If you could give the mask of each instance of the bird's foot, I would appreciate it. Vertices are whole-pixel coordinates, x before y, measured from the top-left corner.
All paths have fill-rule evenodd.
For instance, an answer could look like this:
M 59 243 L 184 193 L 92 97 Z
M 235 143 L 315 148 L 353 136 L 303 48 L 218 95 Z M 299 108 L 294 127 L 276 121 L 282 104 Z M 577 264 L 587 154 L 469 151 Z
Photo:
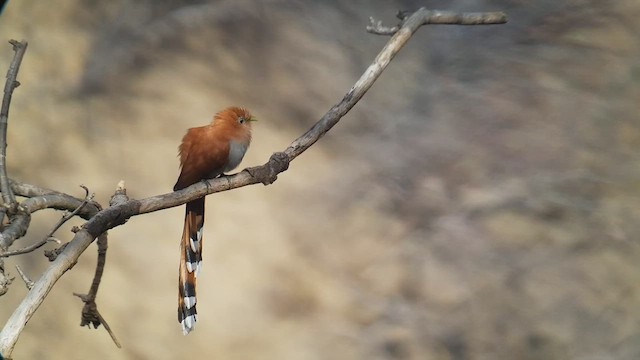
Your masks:
M 210 179 L 205 179 L 207 178 L 201 180 L 201 182 L 203 182 L 207 188 L 207 192 L 210 192 L 211 190 L 211 188 L 209 182 Z

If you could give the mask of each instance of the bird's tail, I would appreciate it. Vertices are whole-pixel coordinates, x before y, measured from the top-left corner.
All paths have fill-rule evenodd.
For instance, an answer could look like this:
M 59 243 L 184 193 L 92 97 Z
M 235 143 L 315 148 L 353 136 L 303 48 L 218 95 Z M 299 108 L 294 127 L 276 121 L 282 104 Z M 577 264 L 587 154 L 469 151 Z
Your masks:
M 196 279 L 201 267 L 202 253 L 202 238 L 204 219 L 205 200 L 204 197 L 187 203 L 183 231 L 180 248 L 181 248 L 181 255 L 179 272 L 178 322 L 182 325 L 184 336 L 194 329 L 196 320 Z

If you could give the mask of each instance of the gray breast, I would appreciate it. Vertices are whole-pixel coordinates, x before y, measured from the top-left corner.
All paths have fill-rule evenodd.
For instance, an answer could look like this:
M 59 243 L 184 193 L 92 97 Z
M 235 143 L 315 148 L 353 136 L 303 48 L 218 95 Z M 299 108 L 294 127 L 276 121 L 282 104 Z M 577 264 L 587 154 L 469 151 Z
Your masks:
M 227 172 L 237 167 L 243 158 L 246 151 L 248 147 L 248 144 L 234 141 L 230 141 L 229 160 L 227 164 L 224 169 L 224 172 Z

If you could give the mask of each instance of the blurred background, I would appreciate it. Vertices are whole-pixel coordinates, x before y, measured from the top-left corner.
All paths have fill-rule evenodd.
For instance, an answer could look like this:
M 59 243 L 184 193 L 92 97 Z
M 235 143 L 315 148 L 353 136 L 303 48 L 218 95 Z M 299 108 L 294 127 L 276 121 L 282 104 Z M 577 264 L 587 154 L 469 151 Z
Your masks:
M 96 302 L 124 347 L 117 350 L 105 331 L 79 327 L 82 304 L 71 292 L 87 292 L 93 275 L 97 247 L 93 244 L 57 285 L 26 327 L 13 354 L 15 359 L 453 359 L 640 359 L 640 206 L 640 122 L 640 1 L 605 2 L 594 0 L 539 1 L 505 0 L 392 1 L 200 0 L 65 0 L 55 1 L 13 0 L 0 18 L 0 68 L 4 74 L 13 55 L 8 39 L 29 40 L 10 112 L 8 160 L 10 177 L 83 197 L 82 183 L 105 205 L 120 179 L 125 180 L 130 197 L 142 198 L 170 191 L 178 174 L 177 146 L 187 128 L 207 124 L 216 111 L 231 104 L 247 106 L 260 120 L 254 128 L 254 140 L 242 166 L 260 165 L 307 129 L 344 95 L 389 38 L 365 33 L 369 15 L 395 25 L 395 12 L 426 6 L 442 10 L 507 12 L 509 24 L 493 26 L 433 26 L 421 28 L 359 104 L 325 138 L 293 162 L 272 187 L 254 186 L 208 196 L 203 272 L 199 278 L 197 330 L 185 338 L 176 320 L 178 251 L 184 209 L 180 207 L 133 218 L 126 225 L 110 231 L 106 271 Z M 35 280 L 48 264 L 41 251 L 9 260 L 6 267 L 14 276 L 17 263 Z M 18 278 L 0 302 L 0 320 L 3 324 L 27 291 Z M 24 245 L 45 235 L 61 214 L 40 212 L 34 218 Z M 58 238 L 68 241 L 75 221 L 56 233 Z

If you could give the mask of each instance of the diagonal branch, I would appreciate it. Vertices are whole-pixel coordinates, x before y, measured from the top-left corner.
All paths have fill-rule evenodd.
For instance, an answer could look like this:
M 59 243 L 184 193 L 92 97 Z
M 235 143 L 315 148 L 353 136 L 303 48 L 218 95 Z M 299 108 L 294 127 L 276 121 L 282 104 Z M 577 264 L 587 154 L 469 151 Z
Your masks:
M 179 191 L 138 200 L 128 200 L 100 211 L 86 223 L 68 244 L 43 275 L 37 280 L 32 289 L 11 316 L 0 333 L 0 353 L 5 356 L 10 355 L 22 330 L 59 278 L 74 265 L 81 254 L 100 235 L 110 229 L 123 224 L 131 217 L 180 205 L 205 195 L 237 188 L 258 183 L 271 184 L 276 180 L 278 174 L 287 170 L 290 162 L 309 148 L 332 128 L 365 94 L 388 65 L 417 29 L 425 24 L 425 9 L 421 9 L 405 19 L 400 27 L 360 78 L 339 102 L 335 105 L 311 128 L 292 143 L 282 152 L 274 153 L 264 165 L 246 169 L 232 176 L 226 176 L 198 183 Z
M 26 41 L 19 42 L 15 40 L 10 40 L 15 54 L 6 76 L 7 80 L 5 84 L 2 105 L 0 109 L 0 189 L 4 203 L 9 206 L 15 206 L 16 200 L 14 195 L 10 187 L 6 169 L 6 156 L 8 119 L 9 107 L 14 89 L 21 84 L 16 80 L 20 65 L 28 44 Z

